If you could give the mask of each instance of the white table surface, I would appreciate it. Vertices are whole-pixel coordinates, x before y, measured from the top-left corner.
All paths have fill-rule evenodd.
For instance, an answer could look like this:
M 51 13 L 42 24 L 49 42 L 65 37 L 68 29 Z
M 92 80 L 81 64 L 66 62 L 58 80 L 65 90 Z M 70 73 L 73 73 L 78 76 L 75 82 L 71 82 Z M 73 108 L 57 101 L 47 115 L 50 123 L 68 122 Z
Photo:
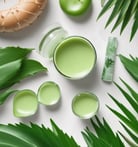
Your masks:
M 83 79 L 74 81 L 68 80 L 61 76 L 56 70 L 52 62 L 44 58 L 39 55 L 34 50 L 30 57 L 40 61 L 42 64 L 48 68 L 48 72 L 46 75 L 45 73 L 39 74 L 31 78 L 26 79 L 22 81 L 18 84 L 14 85 L 14 89 L 33 89 L 36 93 L 42 82 L 48 81 L 53 81 L 59 84 L 60 88 L 61 88 L 62 98 L 61 104 L 55 108 L 48 108 L 42 105 L 39 105 L 39 110 L 34 116 L 26 118 L 21 119 L 13 117 L 12 109 L 13 95 L 6 101 L 4 105 L 0 106 L 0 122 L 5 124 L 10 123 L 24 122 L 25 123 L 32 122 L 40 124 L 44 124 L 48 127 L 50 127 L 50 118 L 52 118 L 57 124 L 62 129 L 66 132 L 74 137 L 78 143 L 83 147 L 87 146 L 86 145 L 82 137 L 81 132 L 86 126 L 90 126 L 89 120 L 82 120 L 78 118 L 72 113 L 71 106 L 71 102 L 73 97 L 78 93 L 84 91 L 90 91 L 96 94 L 100 101 L 100 109 L 98 113 L 98 117 L 104 117 L 115 131 L 120 130 L 124 132 L 127 135 L 126 133 L 120 125 L 116 116 L 109 111 L 105 105 L 106 104 L 113 108 L 118 109 L 117 107 L 109 97 L 107 94 L 107 92 L 111 94 L 116 97 L 120 101 L 131 109 L 132 109 L 128 104 L 114 84 L 110 84 L 106 83 L 101 80 L 101 75 L 104 63 L 105 54 L 107 42 L 109 36 L 114 36 L 118 38 L 119 44 L 117 54 L 122 54 L 126 56 L 130 54 L 134 56 L 138 56 L 138 46 L 137 42 L 138 36 L 136 36 L 131 43 L 129 42 L 131 23 L 124 32 L 122 36 L 119 36 L 119 28 L 114 33 L 110 33 L 112 25 L 111 25 L 105 30 L 104 28 L 105 22 L 110 13 L 109 12 L 105 15 L 96 23 L 96 19 L 101 9 L 100 0 L 93 0 L 93 3 L 90 9 L 83 16 L 77 17 L 72 17 L 65 15 L 60 8 L 58 0 L 49 0 L 48 5 L 41 16 L 29 27 L 21 31 L 13 33 L 0 33 L 0 47 L 13 46 L 27 47 L 34 48 L 38 48 L 39 42 L 43 35 L 44 30 L 51 24 L 59 23 L 68 31 L 69 35 L 79 35 L 83 36 L 87 38 L 92 42 L 96 49 L 97 53 L 97 60 L 96 67 L 90 75 Z M 120 76 L 129 84 L 135 89 L 137 90 L 137 84 L 127 72 L 124 68 L 117 56 L 115 65 L 114 80 L 115 81 L 122 85 L 119 79 Z M 4 4 L 1 4 L 0 9 L 4 8 Z

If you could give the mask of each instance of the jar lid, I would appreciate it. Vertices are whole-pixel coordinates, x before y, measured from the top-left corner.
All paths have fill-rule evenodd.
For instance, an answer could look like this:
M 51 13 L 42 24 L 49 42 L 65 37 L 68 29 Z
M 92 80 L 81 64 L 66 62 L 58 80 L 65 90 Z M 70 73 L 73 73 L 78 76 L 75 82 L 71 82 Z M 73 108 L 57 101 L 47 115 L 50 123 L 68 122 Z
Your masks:
M 55 24 L 50 26 L 43 32 L 45 33 L 40 42 L 38 50 L 39 54 L 43 56 L 44 57 L 51 59 L 53 58 L 53 54 L 57 45 L 67 37 L 67 32 L 62 28 L 63 27 L 57 24 Z

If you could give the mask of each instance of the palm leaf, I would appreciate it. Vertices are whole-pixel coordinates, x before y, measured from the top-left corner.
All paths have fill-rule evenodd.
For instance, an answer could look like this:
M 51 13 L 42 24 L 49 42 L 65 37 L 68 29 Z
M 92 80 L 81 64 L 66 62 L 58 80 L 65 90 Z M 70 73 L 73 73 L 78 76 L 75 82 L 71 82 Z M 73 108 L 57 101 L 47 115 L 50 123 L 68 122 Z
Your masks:
M 111 8 L 114 7 L 108 20 L 107 19 L 106 28 L 116 17 L 117 15 L 118 17 L 112 29 L 113 32 L 121 23 L 121 25 L 120 33 L 122 33 L 123 31 L 124 30 L 131 19 L 132 17 L 134 18 L 132 27 L 131 31 L 130 42 L 133 39 L 137 31 L 138 27 L 138 1 L 136 0 L 108 0 L 107 2 L 102 9 L 98 17 L 98 19 Z
M 120 34 L 122 34 L 122 33 L 126 27 L 134 13 L 138 6 L 138 1 L 136 0 L 131 1 L 131 4 L 130 4 L 125 16 L 124 17 L 121 27 Z
M 135 115 L 129 110 L 128 109 L 125 105 L 121 104 L 118 100 L 111 95 L 109 93 L 110 98 L 115 102 L 122 112 L 122 113 L 119 112 L 115 110 L 108 106 L 107 106 L 120 120 L 124 123 L 121 123 L 124 128 L 129 135 L 136 144 L 138 144 L 138 136 L 137 138 L 138 132 L 138 116 L 137 118 L 138 110 L 138 95 L 126 82 L 121 79 L 122 83 L 125 85 L 128 90 L 130 94 L 129 94 L 122 88 L 116 83 L 114 83 L 121 92 L 125 98 L 129 103 L 136 113 L 136 115 Z M 130 141 L 123 136 L 126 141 L 130 144 L 132 142 Z
M 123 0 L 119 0 L 121 1 L 116 1 L 115 5 L 114 3 L 114 7 L 113 11 L 112 11 L 110 16 L 107 22 L 105 27 L 107 27 L 113 20 L 117 15 L 118 14 L 118 10 L 119 12 L 121 8 L 123 3 Z
M 132 40 L 134 36 L 137 31 L 138 27 L 138 8 L 135 13 L 135 16 L 133 25 L 131 34 L 130 41 Z
M 127 4 L 125 0 L 123 3 L 123 5 L 122 10 L 121 8 L 119 15 L 118 13 L 118 17 L 112 29 L 112 32 L 116 29 L 123 20 L 125 17 L 125 15 L 128 9 L 131 2 L 131 0 L 128 0 Z
M 120 79 L 122 82 L 127 88 L 133 97 L 132 97 L 138 104 L 138 93 L 135 92 L 124 80 L 120 78 Z
M 117 134 L 114 134 L 114 133 L 109 125 L 106 121 L 107 120 L 103 119 L 103 124 L 98 118 L 97 116 L 96 118 L 96 122 L 94 122 L 91 118 L 91 123 L 95 130 L 96 134 L 96 135 L 91 131 L 87 128 L 86 127 L 85 132 L 82 132 L 84 138 L 88 146 L 89 147 L 103 147 L 101 146 L 110 147 L 124 147 L 124 145 L 120 138 Z
M 123 126 L 126 131 L 137 144 L 138 144 L 138 136 L 137 136 L 129 129 L 122 123 L 120 122 L 122 126 Z M 122 135 L 122 133 L 120 131 L 119 133 Z
M 122 55 L 119 55 L 119 57 L 123 65 L 130 75 L 137 81 L 138 81 L 138 67 L 137 69 L 138 65 L 138 60 L 137 59 L 133 59 L 135 58 L 131 56 L 131 59 L 128 58 Z
M 115 4 L 117 0 L 108 0 L 107 2 L 100 13 L 98 17 L 98 19 L 109 9 Z
M 59 129 L 55 123 L 51 120 L 51 124 L 54 130 L 54 131 L 50 129 L 45 127 L 44 125 L 40 126 L 37 125 L 32 123 L 30 125 L 26 125 L 22 123 L 13 125 L 9 124 L 10 125 L 0 125 L 0 146 L 3 147 L 79 147 L 79 146 L 72 137 L 70 137 L 60 129 Z

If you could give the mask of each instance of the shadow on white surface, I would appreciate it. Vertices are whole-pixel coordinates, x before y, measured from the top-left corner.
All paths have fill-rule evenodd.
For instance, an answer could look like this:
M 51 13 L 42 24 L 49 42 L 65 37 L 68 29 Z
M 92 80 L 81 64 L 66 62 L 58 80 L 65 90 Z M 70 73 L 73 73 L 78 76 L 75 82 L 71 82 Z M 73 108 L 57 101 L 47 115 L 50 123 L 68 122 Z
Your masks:
M 50 106 L 45 106 L 44 104 L 44 106 L 47 112 L 48 111 L 53 112 L 59 110 L 61 108 L 62 102 L 62 98 L 58 101 L 59 102 L 55 104 Z
M 96 65 L 95 68 L 88 74 L 90 75 L 88 75 L 84 78 L 80 80 L 72 80 L 66 79 L 69 81 L 67 82 L 71 84 L 71 87 L 75 87 L 76 88 L 77 86 L 77 89 L 85 89 L 83 88 L 88 89 L 92 88 L 90 89 L 92 89 L 93 85 L 94 87 L 97 82 L 98 78 L 98 72 L 99 74 L 98 68 Z
M 40 106 L 38 104 L 38 107 L 37 112 L 33 115 L 28 117 L 20 118 L 20 121 L 27 124 L 28 123 L 33 122 L 33 123 L 37 122 L 40 118 Z

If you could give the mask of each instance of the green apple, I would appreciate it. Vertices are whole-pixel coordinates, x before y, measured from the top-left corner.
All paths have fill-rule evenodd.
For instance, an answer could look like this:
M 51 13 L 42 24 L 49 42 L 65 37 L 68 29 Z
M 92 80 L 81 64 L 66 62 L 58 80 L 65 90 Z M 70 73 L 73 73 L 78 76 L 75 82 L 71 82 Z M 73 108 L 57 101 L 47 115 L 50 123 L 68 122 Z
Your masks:
M 74 16 L 83 14 L 89 7 L 91 4 L 91 0 L 59 0 L 60 4 L 61 7 L 64 12 L 70 15 L 73 15 Z

